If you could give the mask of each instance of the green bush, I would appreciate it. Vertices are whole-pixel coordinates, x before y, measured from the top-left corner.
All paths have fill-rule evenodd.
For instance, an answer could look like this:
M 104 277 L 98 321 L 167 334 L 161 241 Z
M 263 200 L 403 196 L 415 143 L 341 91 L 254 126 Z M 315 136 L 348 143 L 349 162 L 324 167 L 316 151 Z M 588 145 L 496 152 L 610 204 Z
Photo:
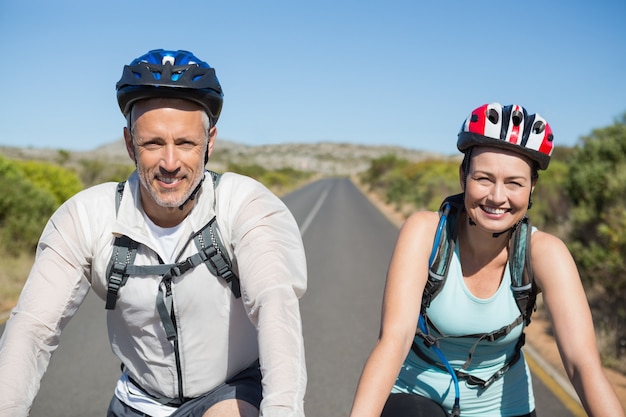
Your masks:
M 242 164 L 228 163 L 227 167 L 227 171 L 234 172 L 251 177 L 260 182 L 267 187 L 277 192 L 283 191 L 291 188 L 297 185 L 301 181 L 313 175 L 308 172 L 296 170 L 292 168 L 283 168 L 276 170 L 269 170 L 257 164 L 245 165 Z
M 568 159 L 569 173 L 566 187 L 572 206 L 572 219 L 573 223 L 569 241 L 569 245 L 578 263 L 581 276 L 587 288 L 596 321 L 606 331 L 615 336 L 616 342 L 626 337 L 626 262 L 626 113 L 622 118 L 609 127 L 594 130 L 590 135 L 582 138 L 582 143 Z
M 566 184 L 569 174 L 569 168 L 567 164 L 561 160 L 556 159 L 554 155 L 547 171 L 540 171 L 540 176 L 532 196 L 533 205 L 528 214 L 533 224 L 540 229 L 557 235 L 562 238 L 566 238 L 566 233 L 565 229 L 569 226 L 570 204 L 566 188 Z
M 72 196 L 83 189 L 83 185 L 77 175 L 72 171 L 51 163 L 38 161 L 14 161 L 17 168 L 33 185 L 36 188 L 42 189 L 50 193 L 55 199 L 57 206 L 60 205 Z
M 110 161 L 94 159 L 83 159 L 79 161 L 80 166 L 80 170 L 79 170 L 82 181 L 86 187 L 105 182 L 119 182 L 125 180 L 135 170 L 135 166 L 130 161 L 127 163 L 113 163 Z
M 360 179 L 372 189 L 382 190 L 386 198 L 386 202 L 399 208 L 407 204 L 419 209 L 437 210 L 443 199 L 448 195 L 460 192 L 460 187 L 458 177 L 459 162 L 435 159 L 416 162 L 411 162 L 393 155 L 386 155 L 372 161 L 369 169 L 361 175 Z
M 0 156 L 0 193 L 3 197 L 0 201 L 0 245 L 5 252 L 11 254 L 17 254 L 23 251 L 34 251 L 40 235 L 48 219 L 58 206 L 56 196 L 46 189 L 35 186 L 23 173 L 17 164 Z

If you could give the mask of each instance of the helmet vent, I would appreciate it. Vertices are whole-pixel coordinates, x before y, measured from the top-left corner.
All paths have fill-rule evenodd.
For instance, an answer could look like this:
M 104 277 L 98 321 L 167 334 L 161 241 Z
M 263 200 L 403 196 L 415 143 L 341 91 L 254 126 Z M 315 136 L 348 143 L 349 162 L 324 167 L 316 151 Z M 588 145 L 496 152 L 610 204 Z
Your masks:
M 535 134 L 541 134 L 545 129 L 545 123 L 541 121 L 536 121 L 533 125 L 532 132 Z
M 538 169 L 544 170 L 548 167 L 554 147 L 552 130 L 548 122 L 538 114 L 529 114 L 526 109 L 519 105 L 515 104 L 504 106 L 497 102 L 486 104 L 474 109 L 464 121 L 458 135 L 457 148 L 467 156 L 470 149 L 477 146 L 481 146 L 505 149 L 518 153 L 529 158 L 536 164 Z
M 155 49 L 132 61 L 130 65 L 125 66 L 121 78 L 116 85 L 118 103 L 123 114 L 127 115 L 136 101 L 148 98 L 179 98 L 193 101 L 202 106 L 209 116 L 213 126 L 217 120 L 221 111 L 223 100 L 223 95 L 221 87 L 213 69 L 205 62 L 198 59 L 190 52 L 182 50 L 173 51 L 160 49 Z
M 487 115 L 488 120 L 493 124 L 497 124 L 499 121 L 499 112 L 495 109 L 492 108 L 488 110 Z

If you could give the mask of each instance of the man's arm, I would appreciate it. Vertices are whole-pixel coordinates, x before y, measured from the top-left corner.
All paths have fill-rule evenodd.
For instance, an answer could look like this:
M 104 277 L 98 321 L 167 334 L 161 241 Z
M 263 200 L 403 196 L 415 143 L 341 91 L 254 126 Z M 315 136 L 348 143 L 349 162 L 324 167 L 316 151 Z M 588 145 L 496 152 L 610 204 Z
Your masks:
M 291 213 L 279 199 L 260 185 L 246 184 L 247 193 L 235 192 L 231 207 L 238 212 L 234 219 L 232 242 L 237 260 L 242 288 L 242 298 L 250 318 L 257 328 L 261 369 L 263 377 L 263 400 L 261 406 L 261 417 L 304 416 L 303 403 L 307 379 L 299 302 L 306 289 L 307 272 L 304 249 L 298 227 Z
M 35 262 L 24 287 L 17 305 L 13 310 L 0 341 L 0 417 L 12 417 L 27 416 L 40 386 L 41 379 L 48 365 L 52 354 L 58 345 L 61 331 L 76 311 L 90 288 L 86 277 L 86 266 L 78 261 L 80 242 L 78 237 L 79 223 L 72 211 L 75 207 L 70 203 L 66 203 L 52 217 L 45 228 L 39 242 Z

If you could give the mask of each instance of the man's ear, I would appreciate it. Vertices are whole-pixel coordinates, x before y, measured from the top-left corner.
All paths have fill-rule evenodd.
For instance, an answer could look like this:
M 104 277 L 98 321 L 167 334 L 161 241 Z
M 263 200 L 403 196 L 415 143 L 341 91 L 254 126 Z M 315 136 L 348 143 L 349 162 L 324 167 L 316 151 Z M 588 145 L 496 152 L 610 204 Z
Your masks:
M 131 160 L 136 164 L 136 160 L 135 149 L 132 142 L 132 137 L 128 128 L 124 127 L 123 133 L 127 152 Z
M 205 164 L 209 159 L 213 151 L 214 144 L 217 136 L 217 130 L 215 126 L 214 126 L 209 129 L 207 152 L 207 154 L 205 160 Z

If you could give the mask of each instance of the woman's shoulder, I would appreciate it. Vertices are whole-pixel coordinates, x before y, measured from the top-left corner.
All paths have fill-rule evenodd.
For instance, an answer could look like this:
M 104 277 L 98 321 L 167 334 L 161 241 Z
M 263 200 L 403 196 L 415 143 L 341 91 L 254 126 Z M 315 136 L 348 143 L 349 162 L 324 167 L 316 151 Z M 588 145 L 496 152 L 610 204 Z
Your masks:
M 403 224 L 400 231 L 401 234 L 422 235 L 434 235 L 436 229 L 439 222 L 440 217 L 437 212 L 429 211 L 419 211 L 410 215 Z
M 432 211 L 428 211 L 424 210 L 412 213 L 404 222 L 403 227 L 415 227 L 428 225 L 433 223 L 437 224 L 439 221 L 440 216 L 439 216 L 438 212 Z
M 557 287 L 564 285 L 572 279 L 579 280 L 575 262 L 569 250 L 563 241 L 556 236 L 545 232 L 538 231 L 532 234 L 531 247 L 531 254 L 534 276 L 540 288 L 545 291 L 547 286 L 553 286 Z
M 565 243 L 561 239 L 554 235 L 540 230 L 536 230 L 532 233 L 531 242 L 531 249 L 533 256 L 549 256 L 561 250 L 567 250 Z

